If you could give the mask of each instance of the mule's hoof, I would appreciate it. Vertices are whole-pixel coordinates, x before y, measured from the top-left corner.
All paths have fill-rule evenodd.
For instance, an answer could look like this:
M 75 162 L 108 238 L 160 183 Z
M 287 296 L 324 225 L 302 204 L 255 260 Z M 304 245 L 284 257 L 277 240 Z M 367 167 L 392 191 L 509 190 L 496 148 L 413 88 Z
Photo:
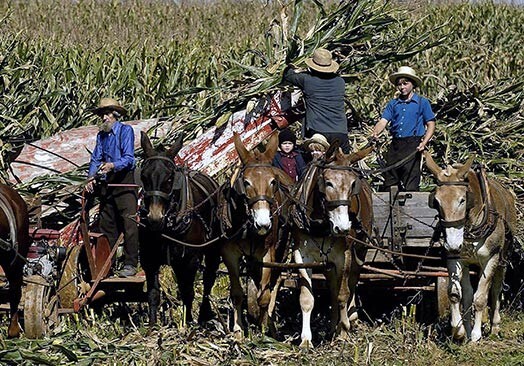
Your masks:
M 244 338 L 244 333 L 242 329 L 234 329 L 233 332 L 233 334 L 235 341 L 239 342 L 243 342 Z
M 466 334 L 465 327 L 461 325 L 457 328 L 453 328 L 452 330 L 452 334 L 454 339 L 459 341 L 464 340 Z
M 307 350 L 312 349 L 314 348 L 313 344 L 311 340 L 306 340 L 304 339 L 299 346 L 302 350 Z
M 19 324 L 17 323 L 14 325 L 10 325 L 8 328 L 8 338 L 16 338 L 20 337 L 22 330 Z
M 350 340 L 349 332 L 345 330 L 341 330 L 343 331 L 340 331 L 336 338 L 337 340 L 348 341 Z
M 358 314 L 355 310 L 355 312 L 351 313 L 348 318 L 348 319 L 350 322 L 354 322 L 358 320 Z
M 471 334 L 471 342 L 474 343 L 478 343 L 480 340 L 482 336 L 482 332 L 481 331 L 477 332 L 474 329 Z
M 500 327 L 497 323 L 497 325 L 492 325 L 491 327 L 490 334 L 496 336 L 498 336 L 500 331 Z

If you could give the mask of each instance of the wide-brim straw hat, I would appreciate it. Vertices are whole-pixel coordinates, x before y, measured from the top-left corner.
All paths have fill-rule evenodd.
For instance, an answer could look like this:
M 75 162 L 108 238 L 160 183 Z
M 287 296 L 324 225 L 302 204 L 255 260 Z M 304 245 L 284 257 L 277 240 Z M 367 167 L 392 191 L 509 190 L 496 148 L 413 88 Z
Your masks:
M 396 81 L 400 78 L 406 78 L 412 80 L 415 86 L 419 86 L 422 85 L 422 79 L 416 75 L 416 73 L 414 69 L 408 66 L 401 66 L 397 71 L 397 72 L 391 74 L 389 77 L 390 82 L 394 85 L 396 85 Z
M 311 58 L 306 59 L 306 64 L 312 69 L 319 72 L 324 73 L 332 73 L 336 72 L 339 68 L 339 64 L 333 60 L 331 52 L 325 49 L 319 48 L 314 51 Z
M 116 100 L 112 98 L 101 98 L 101 99 L 98 106 L 97 107 L 93 109 L 93 113 L 97 115 L 103 115 L 105 112 L 110 111 L 115 111 L 121 114 L 122 115 L 127 115 L 127 110 Z
M 331 146 L 330 145 L 327 139 L 324 135 L 317 133 L 310 138 L 303 141 L 302 147 L 307 150 L 311 144 L 319 144 L 327 149 Z

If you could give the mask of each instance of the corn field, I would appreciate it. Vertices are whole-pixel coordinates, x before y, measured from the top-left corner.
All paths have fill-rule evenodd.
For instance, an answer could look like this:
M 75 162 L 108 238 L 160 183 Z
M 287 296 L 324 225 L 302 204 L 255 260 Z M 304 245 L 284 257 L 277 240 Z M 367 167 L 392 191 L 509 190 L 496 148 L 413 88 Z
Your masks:
M 0 160 L 2 176 L 24 142 L 37 140 L 76 127 L 95 123 L 90 111 L 102 96 L 116 97 L 130 110 L 130 119 L 171 117 L 190 140 L 210 126 L 224 123 L 232 112 L 244 107 L 253 99 L 282 88 L 282 72 L 289 62 L 301 67 L 316 47 L 330 48 L 340 63 L 346 89 L 351 138 L 355 147 L 364 144 L 385 105 L 395 92 L 386 77 L 402 65 L 412 65 L 425 82 L 420 92 L 429 98 L 437 118 L 437 131 L 431 146 L 439 163 L 461 162 L 474 151 L 490 173 L 499 177 L 517 193 L 522 218 L 524 187 L 524 7 L 495 4 L 491 2 L 469 3 L 454 2 L 357 0 L 353 1 L 288 0 L 272 1 L 250 0 L 173 1 L 151 0 L 112 0 L 44 1 L 0 0 Z M 507 342 L 488 341 L 488 361 L 472 355 L 482 347 L 458 348 L 436 327 L 413 324 L 408 314 L 391 325 L 359 330 L 353 343 L 326 345 L 317 353 L 297 355 L 295 346 L 254 334 L 246 345 L 236 345 L 221 333 L 203 334 L 210 339 L 198 344 L 200 331 L 178 324 L 174 331 L 158 329 L 150 333 L 141 322 L 127 318 L 124 325 L 106 320 L 109 315 L 84 314 L 80 319 L 70 317 L 55 339 L 36 342 L 25 340 L 6 341 L 1 329 L 0 362 L 19 364 L 131 364 L 147 364 L 153 361 L 160 364 L 324 364 L 450 364 L 476 364 L 502 359 L 509 364 L 524 362 L 520 344 L 524 328 L 520 314 L 505 324 Z M 30 196 L 44 188 L 52 190 L 73 185 L 79 189 L 86 173 L 85 167 L 62 176 L 42 177 L 36 189 L 32 183 L 16 187 Z M 101 330 L 93 321 L 107 325 Z M 428 189 L 429 179 L 422 185 Z M 124 328 L 129 334 L 123 339 Z

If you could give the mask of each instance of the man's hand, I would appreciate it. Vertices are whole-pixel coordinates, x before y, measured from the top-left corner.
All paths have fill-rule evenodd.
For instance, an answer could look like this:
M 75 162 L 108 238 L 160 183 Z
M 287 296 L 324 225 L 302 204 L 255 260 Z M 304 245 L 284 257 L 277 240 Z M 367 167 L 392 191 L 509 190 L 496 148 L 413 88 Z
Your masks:
M 94 178 L 90 178 L 87 183 L 85 187 L 85 190 L 89 193 L 93 193 L 95 184 L 95 180 Z
M 104 174 L 106 174 L 110 172 L 114 169 L 114 163 L 110 162 L 106 162 L 101 165 L 99 169 L 99 173 Z
M 419 145 L 418 144 L 417 149 L 418 151 L 422 151 L 424 150 L 426 146 L 426 142 L 422 141 L 421 141 Z

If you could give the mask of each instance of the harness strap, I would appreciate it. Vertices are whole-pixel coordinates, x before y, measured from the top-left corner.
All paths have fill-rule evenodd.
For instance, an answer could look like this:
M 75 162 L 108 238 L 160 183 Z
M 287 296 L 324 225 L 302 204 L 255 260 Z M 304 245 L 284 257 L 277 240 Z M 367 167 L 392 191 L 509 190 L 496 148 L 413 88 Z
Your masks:
M 8 220 L 10 231 L 10 239 L 11 243 L 6 240 L 0 239 L 0 248 L 8 251 L 12 249 L 16 252 L 18 251 L 18 243 L 16 222 L 16 218 L 13 210 L 11 205 L 3 194 L 0 194 L 0 207 L 5 214 Z
M 270 197 L 266 195 L 258 195 L 249 199 L 247 203 L 248 203 L 248 206 L 250 206 L 259 201 L 267 201 L 271 206 L 275 203 L 274 198 Z

